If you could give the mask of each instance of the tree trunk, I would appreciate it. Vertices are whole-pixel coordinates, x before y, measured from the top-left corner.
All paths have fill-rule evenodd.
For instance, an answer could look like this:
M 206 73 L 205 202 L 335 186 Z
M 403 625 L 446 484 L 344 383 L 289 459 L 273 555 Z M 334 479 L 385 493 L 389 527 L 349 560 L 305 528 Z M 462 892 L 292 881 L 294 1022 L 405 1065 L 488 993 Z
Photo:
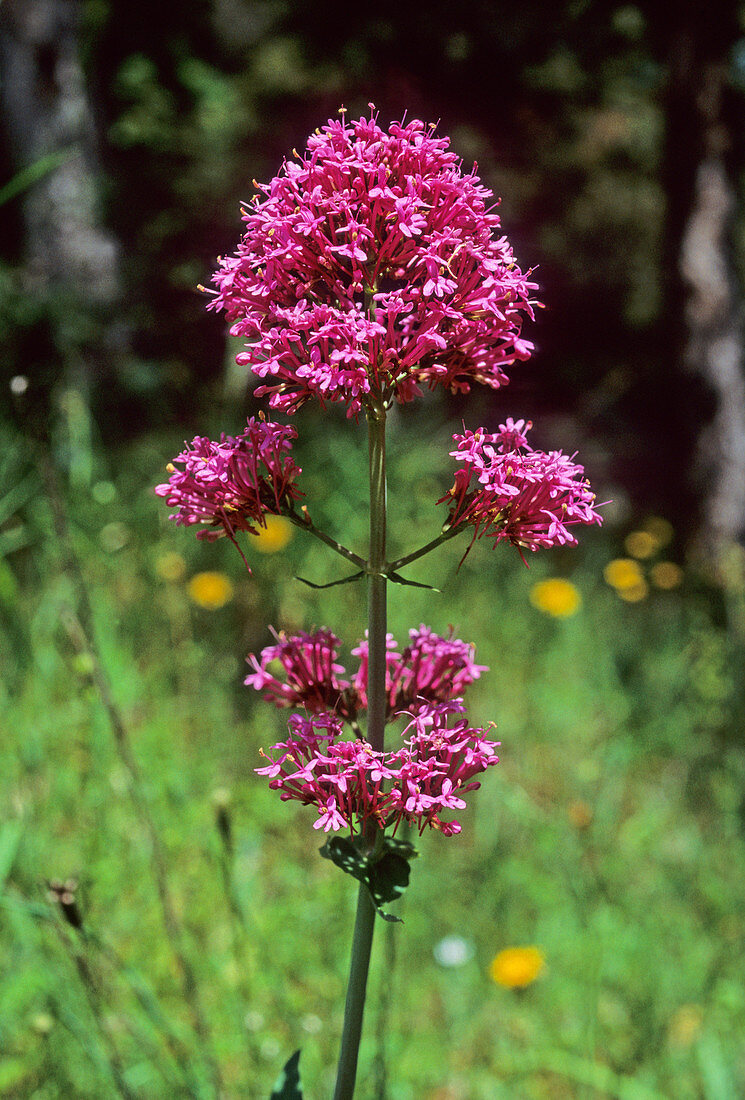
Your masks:
M 92 114 L 79 55 L 77 35 L 79 4 L 74 0 L 5 0 L 0 11 L 0 63 L 2 70 L 0 105 L 12 161 L 18 171 L 33 165 L 51 154 L 59 153 L 61 162 L 26 192 L 23 202 L 25 260 L 32 287 L 44 291 L 58 285 L 74 291 L 80 298 L 106 306 L 118 296 L 119 284 L 116 242 L 101 224 L 98 210 L 96 145 Z
M 688 334 L 684 355 L 685 366 L 701 374 L 715 395 L 715 415 L 700 433 L 694 476 L 704 489 L 701 527 L 694 549 L 717 570 L 728 547 L 745 535 L 745 378 L 743 374 L 743 333 L 742 294 L 732 262 L 734 217 L 737 205 L 736 193 L 717 144 L 722 140 L 717 123 L 716 105 L 720 94 L 715 74 L 701 107 L 710 115 L 707 130 L 707 152 L 697 168 L 693 204 L 681 245 L 680 274 L 688 292 L 684 315 Z
M 712 10 L 708 5 L 690 0 L 667 10 L 669 80 L 667 106 L 666 189 L 668 196 L 668 246 L 665 261 L 669 276 L 666 312 L 680 321 L 674 352 L 679 367 L 702 380 L 710 415 L 693 408 L 696 440 L 691 475 L 699 509 L 697 529 L 691 544 L 697 559 L 720 575 L 729 546 L 745 537 L 745 395 L 743 309 L 742 292 L 734 262 L 735 231 L 738 197 L 735 184 L 740 158 L 735 139 L 739 123 L 732 117 L 734 102 L 728 80 L 729 53 L 737 36 L 737 5 L 728 1 Z

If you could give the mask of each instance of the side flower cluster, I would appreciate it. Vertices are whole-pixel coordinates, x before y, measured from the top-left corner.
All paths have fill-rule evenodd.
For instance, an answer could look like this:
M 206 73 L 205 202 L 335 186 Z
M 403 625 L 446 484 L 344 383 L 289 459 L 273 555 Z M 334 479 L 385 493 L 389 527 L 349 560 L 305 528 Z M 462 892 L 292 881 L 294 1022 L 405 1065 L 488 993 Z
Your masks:
M 365 740 L 343 741 L 340 718 L 330 713 L 290 716 L 288 738 L 272 747 L 268 765 L 255 770 L 270 779 L 270 787 L 280 791 L 280 798 L 315 806 L 318 815 L 313 827 L 328 832 L 347 828 L 353 833 L 364 831 L 366 824 L 373 819 L 380 828 L 396 830 L 402 820 L 414 825 L 421 833 L 427 826 L 453 836 L 462 830 L 458 820 L 445 820 L 440 816 L 465 808 L 464 794 L 481 786 L 475 777 L 498 762 L 496 751 L 500 744 L 485 737 L 483 730 L 469 727 L 461 702 L 431 704 L 413 716 L 403 735 L 401 748 L 394 752 L 375 752 Z
M 516 422 L 509 418 L 493 435 L 481 428 L 452 436 L 457 445 L 450 454 L 464 464 L 456 470 L 454 485 L 438 503 L 447 502 L 450 506 L 449 527 L 469 525 L 474 528 L 473 540 L 485 535 L 497 542 L 507 540 L 517 547 L 533 550 L 578 542 L 569 528 L 577 524 L 601 524 L 602 518 L 595 506 L 595 496 L 584 476 L 584 468 L 561 451 L 543 452 L 534 450 L 527 444 L 527 433 L 533 425 L 522 420 Z
M 359 659 L 359 666 L 351 682 L 340 678 L 346 671 L 338 661 L 339 639 L 329 630 L 320 630 L 312 634 L 302 633 L 293 636 L 279 635 L 275 645 L 264 648 L 259 657 L 250 654 L 247 660 L 253 671 L 246 677 L 245 684 L 263 692 L 263 698 L 279 707 L 302 707 L 312 713 L 333 711 L 342 719 L 352 721 L 367 708 L 368 645 L 365 639 L 351 652 Z M 474 662 L 474 646 L 453 637 L 452 631 L 444 638 L 423 625 L 410 631 L 410 644 L 400 652 L 393 636 L 389 634 L 387 640 L 386 681 L 388 722 L 402 713 L 416 713 L 430 706 L 462 699 L 466 689 L 488 668 Z
M 245 233 L 236 254 L 222 259 L 213 279 L 217 291 L 210 308 L 225 310 L 233 334 L 250 341 L 236 361 L 271 382 L 255 391 L 269 396 L 271 406 L 292 414 L 309 398 L 346 404 L 350 416 L 358 414 L 371 390 L 405 403 L 421 393 L 421 385 L 467 392 L 473 380 L 497 389 L 507 381 L 505 367 L 530 355 L 533 345 L 520 336 L 523 316 L 532 316 L 534 282 L 517 267 L 509 242 L 502 234 L 493 195 L 474 172 L 465 173 L 447 138 L 437 138 L 424 122 L 394 123 L 385 131 L 371 112 L 371 118 L 331 120 L 309 138 L 305 151 L 286 163 L 269 184 L 255 184 L 259 192 L 244 211 Z
M 304 632 L 291 636 L 282 633 L 275 635 L 277 644 L 263 648 L 259 658 L 252 654 L 246 659 L 253 670 L 244 681 L 246 685 L 264 693 L 263 698 L 279 707 L 300 707 L 312 713 L 341 711 L 351 683 L 338 677 L 346 670 L 336 661 L 340 641 L 331 631 L 323 629 L 313 633 Z M 281 666 L 281 679 L 271 671 L 271 666 Z
M 180 525 L 206 525 L 197 537 L 213 540 L 223 534 L 233 538 L 238 531 L 256 532 L 256 528 L 266 525 L 264 517 L 268 514 L 278 515 L 302 495 L 294 483 L 301 471 L 291 456 L 291 442 L 297 434 L 294 428 L 267 420 L 250 418 L 244 432 L 236 437 L 222 435 L 218 442 L 197 436 L 168 466 L 169 480 L 154 489 L 175 511 L 170 518 Z

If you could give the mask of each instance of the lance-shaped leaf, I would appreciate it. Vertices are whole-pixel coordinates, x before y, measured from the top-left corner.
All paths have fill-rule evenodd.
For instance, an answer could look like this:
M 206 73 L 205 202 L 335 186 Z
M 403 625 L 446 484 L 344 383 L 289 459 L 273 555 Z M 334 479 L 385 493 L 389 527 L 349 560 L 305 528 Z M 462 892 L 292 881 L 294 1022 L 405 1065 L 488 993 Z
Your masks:
M 303 1100 L 299 1071 L 300 1050 L 296 1050 L 286 1063 L 275 1084 L 269 1100 Z
M 354 574 L 334 581 L 321 584 L 316 583 L 299 576 L 296 579 L 307 586 L 316 590 L 321 590 L 336 586 L 353 582 L 360 579 L 365 575 L 362 570 Z
M 400 918 L 383 911 L 382 904 L 394 901 L 401 897 L 409 882 L 410 860 L 416 857 L 417 851 L 411 843 L 393 838 L 385 837 L 379 852 L 368 852 L 361 850 L 351 838 L 334 836 L 320 850 L 321 855 L 335 863 L 342 870 L 364 884 L 369 892 L 378 914 L 385 920 L 391 922 L 400 922 Z

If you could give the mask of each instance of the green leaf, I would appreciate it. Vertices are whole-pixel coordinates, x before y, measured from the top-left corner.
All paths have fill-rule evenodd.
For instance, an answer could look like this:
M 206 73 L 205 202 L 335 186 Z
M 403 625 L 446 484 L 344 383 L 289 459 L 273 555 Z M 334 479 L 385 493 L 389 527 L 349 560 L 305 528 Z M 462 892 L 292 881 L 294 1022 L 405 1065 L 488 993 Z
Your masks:
M 299 1071 L 299 1060 L 301 1051 L 297 1049 L 286 1063 L 275 1084 L 269 1100 L 303 1100 Z
M 378 914 L 385 920 L 391 922 L 402 922 L 399 918 L 382 910 L 381 905 L 399 899 L 409 883 L 410 860 L 416 857 L 417 852 L 411 843 L 393 838 L 384 838 L 380 851 L 369 852 L 361 850 L 351 838 L 334 836 L 320 850 L 320 854 L 334 863 L 342 870 L 363 883 L 367 887 Z
M 698 1042 L 696 1051 L 703 1085 L 703 1092 L 706 1100 L 724 1100 L 737 1095 L 738 1088 L 730 1062 L 725 1055 L 718 1037 L 712 1033 L 704 1033 Z
M 405 578 L 396 572 L 390 572 L 386 574 L 389 581 L 405 586 L 409 586 L 421 588 L 436 592 L 440 592 L 440 590 L 430 585 Z
M 316 590 L 321 590 L 353 582 L 360 579 L 364 576 L 364 572 L 360 571 L 352 575 L 330 582 L 323 584 L 318 584 L 299 576 L 296 577 L 297 580 L 309 587 Z
M 0 206 L 11 200 L 38 181 L 55 170 L 77 152 L 73 146 L 65 149 L 49 153 L 17 173 L 0 189 Z
M 18 819 L 6 821 L 0 830 L 0 890 L 2 890 L 11 872 L 19 845 L 23 829 L 22 822 Z

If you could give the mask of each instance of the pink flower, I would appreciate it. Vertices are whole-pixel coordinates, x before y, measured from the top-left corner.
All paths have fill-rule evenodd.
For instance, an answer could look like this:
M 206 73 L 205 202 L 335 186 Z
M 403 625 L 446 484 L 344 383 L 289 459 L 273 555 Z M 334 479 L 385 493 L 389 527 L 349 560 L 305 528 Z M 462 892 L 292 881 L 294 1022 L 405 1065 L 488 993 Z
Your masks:
M 293 483 L 301 471 L 290 456 L 291 442 L 297 434 L 293 428 L 268 421 L 250 418 L 245 431 L 238 437 L 222 436 L 218 442 L 199 436 L 169 464 L 170 480 L 156 487 L 155 492 L 166 499 L 167 504 L 177 510 L 170 518 L 183 525 L 204 524 L 209 528 L 198 533 L 198 537 L 213 539 L 225 534 L 233 539 L 237 531 L 256 533 L 256 526 L 265 526 L 265 515 L 282 513 L 291 502 L 302 495 Z
M 458 717 L 450 726 L 451 716 L 464 714 L 463 703 L 455 701 L 424 708 L 415 715 L 405 733 L 410 732 L 394 792 L 394 807 L 403 804 L 403 817 L 423 830 L 425 826 L 437 828 L 449 836 L 461 830 L 458 821 L 444 822 L 439 817 L 441 812 L 464 808 L 463 794 L 479 788 L 480 783 L 473 778 L 499 762 L 496 750 L 500 744 L 487 738 L 483 729 L 469 727 L 466 717 Z
M 487 535 L 497 542 L 506 539 L 522 550 L 577 543 L 569 527 L 578 524 L 600 524 L 603 519 L 595 507 L 595 497 L 584 475 L 584 468 L 560 451 L 542 452 L 534 450 L 526 444 L 530 423 L 508 419 L 494 435 L 482 429 L 453 436 L 458 446 L 451 454 L 464 463 L 456 470 L 454 487 L 437 503 L 449 502 L 450 508 L 449 526 L 469 524 L 474 527 L 474 539 Z
M 422 624 L 419 629 L 410 630 L 410 642 L 397 662 L 392 665 L 388 690 L 390 711 L 412 710 L 433 703 L 443 703 L 462 698 L 466 690 L 488 667 L 474 664 L 475 646 L 453 638 L 453 627 L 446 637 L 441 637 Z
M 248 662 L 254 670 L 243 682 L 264 694 L 264 698 L 279 707 L 301 707 L 312 713 L 333 711 L 342 719 L 352 721 L 367 708 L 368 643 L 364 639 L 352 652 L 359 660 L 359 666 L 351 684 L 339 678 L 346 670 L 337 661 L 339 641 L 328 629 L 311 634 L 303 633 L 293 636 L 278 635 L 276 645 L 264 648 L 258 658 L 250 654 Z M 487 668 L 474 663 L 474 646 L 453 637 L 451 629 L 447 637 L 441 637 L 422 624 L 419 630 L 410 630 L 410 644 L 400 653 L 393 635 L 388 634 L 386 662 L 387 720 L 392 721 L 403 713 L 413 713 L 428 706 L 462 699 L 466 689 Z M 270 671 L 273 663 L 281 664 L 281 670 Z
M 245 684 L 263 692 L 264 699 L 280 707 L 287 706 L 303 707 L 312 712 L 334 711 L 341 705 L 343 692 L 350 687 L 348 682 L 337 678 L 345 669 L 336 662 L 339 640 L 331 631 L 321 630 L 313 634 L 303 633 L 288 638 L 284 633 L 277 636 L 277 644 L 263 649 L 259 660 L 253 655 L 248 656 L 248 662 L 255 671 L 245 678 Z M 282 666 L 283 680 L 278 679 L 267 667 L 276 662 Z
M 303 155 L 285 163 L 270 184 L 256 185 L 259 193 L 243 212 L 246 229 L 235 255 L 222 259 L 213 280 L 218 291 L 210 306 L 225 311 L 234 335 L 247 337 L 247 351 L 237 359 L 269 382 L 256 391 L 270 396 L 270 405 L 291 413 L 310 398 L 346 403 L 349 415 L 357 415 L 373 392 L 404 403 L 419 394 L 421 385 L 465 392 L 475 380 L 496 389 L 507 381 L 506 367 L 529 356 L 533 346 L 520 335 L 523 316 L 532 316 L 531 281 L 518 269 L 494 208 L 493 196 L 474 172 L 464 173 L 446 138 L 439 138 L 421 121 L 394 123 L 385 131 L 371 112 L 371 118 L 331 120 L 309 138 Z
M 497 743 L 488 738 L 483 729 L 469 727 L 460 703 L 433 704 L 413 717 L 396 752 L 376 753 L 365 740 L 344 741 L 340 719 L 334 714 L 294 715 L 289 719 L 287 740 L 273 746 L 268 765 L 255 770 L 269 777 L 270 788 L 278 790 L 281 798 L 315 806 L 318 815 L 313 827 L 327 831 L 349 828 L 352 834 L 363 831 L 367 822 L 374 819 L 380 827 L 395 830 L 403 819 L 421 831 L 428 826 L 451 836 L 460 831 L 459 823 L 448 815 L 467 806 L 463 796 L 480 785 L 475 777 L 498 762 Z

